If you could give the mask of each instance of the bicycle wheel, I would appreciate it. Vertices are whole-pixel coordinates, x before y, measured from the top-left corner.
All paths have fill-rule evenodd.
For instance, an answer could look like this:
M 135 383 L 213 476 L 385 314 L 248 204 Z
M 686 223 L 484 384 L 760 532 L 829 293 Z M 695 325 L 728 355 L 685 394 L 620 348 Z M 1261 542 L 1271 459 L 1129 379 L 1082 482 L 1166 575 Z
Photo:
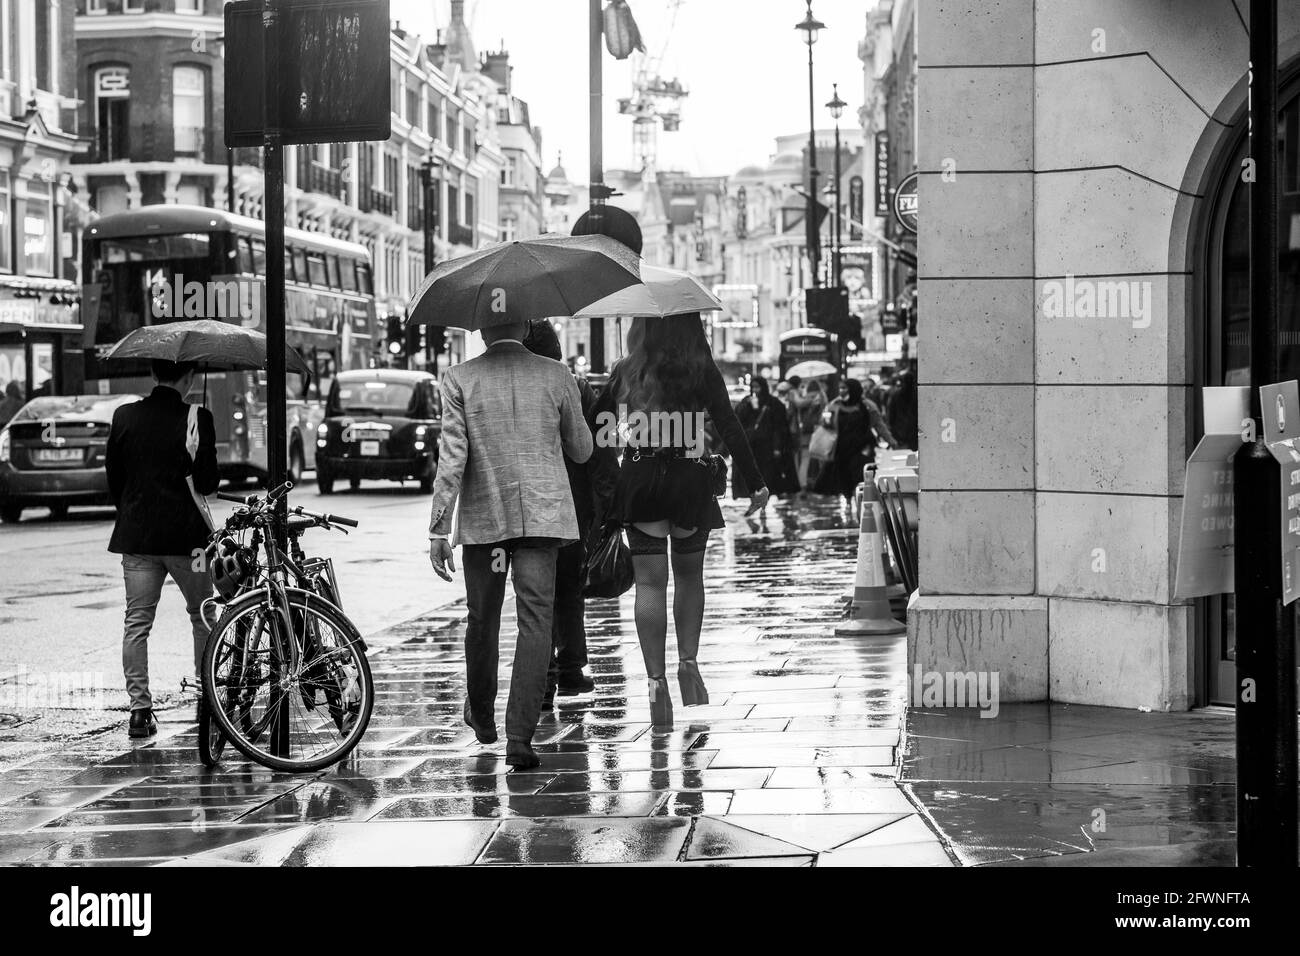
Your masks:
M 204 766 L 210 768 L 215 767 L 220 760 L 226 740 L 219 723 L 212 717 L 212 711 L 205 694 L 200 696 L 198 706 L 198 748 L 200 759 Z
M 320 770 L 344 758 L 362 738 L 373 710 L 375 686 L 356 629 L 338 609 L 311 592 L 286 588 L 291 620 L 287 628 L 281 615 L 268 608 L 266 591 L 251 592 L 232 603 L 213 630 L 205 652 L 203 672 L 204 688 L 214 692 L 210 699 L 237 702 L 214 710 L 215 718 L 230 741 L 249 758 L 273 769 L 294 772 Z

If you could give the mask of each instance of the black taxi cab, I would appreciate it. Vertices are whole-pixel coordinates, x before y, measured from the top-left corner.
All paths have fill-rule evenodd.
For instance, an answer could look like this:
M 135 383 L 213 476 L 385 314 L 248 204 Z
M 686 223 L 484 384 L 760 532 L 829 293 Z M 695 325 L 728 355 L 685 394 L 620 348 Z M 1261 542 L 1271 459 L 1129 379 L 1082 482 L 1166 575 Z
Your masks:
M 354 490 L 362 480 L 417 480 L 420 492 L 431 493 L 436 470 L 438 441 L 440 434 L 440 401 L 436 377 L 427 372 L 395 369 L 371 369 L 340 372 L 335 378 L 326 403 L 325 418 L 317 428 L 316 481 L 321 495 L 333 494 L 336 481 L 347 480 Z

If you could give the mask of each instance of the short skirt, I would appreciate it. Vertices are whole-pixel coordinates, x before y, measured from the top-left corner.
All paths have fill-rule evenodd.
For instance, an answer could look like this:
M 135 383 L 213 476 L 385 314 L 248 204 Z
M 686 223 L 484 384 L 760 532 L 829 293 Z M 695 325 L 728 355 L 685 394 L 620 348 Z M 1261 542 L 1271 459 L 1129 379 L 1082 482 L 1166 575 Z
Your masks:
M 717 529 L 726 526 L 720 508 L 712 493 L 712 485 L 708 469 L 697 458 L 666 458 L 650 455 L 644 455 L 635 461 L 625 456 L 621 466 L 610 517 L 625 525 L 640 522 L 670 521 L 676 527 Z

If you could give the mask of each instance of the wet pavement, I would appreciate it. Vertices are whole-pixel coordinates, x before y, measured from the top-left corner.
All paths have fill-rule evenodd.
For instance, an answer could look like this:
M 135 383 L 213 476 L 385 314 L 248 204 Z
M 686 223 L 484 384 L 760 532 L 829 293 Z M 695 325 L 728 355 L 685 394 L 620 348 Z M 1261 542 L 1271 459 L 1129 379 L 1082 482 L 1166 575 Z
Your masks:
M 1215 709 L 1185 713 L 1148 713 L 1107 708 L 1044 703 L 1002 705 L 996 719 L 981 719 L 977 710 L 913 708 L 909 713 L 902 765 L 903 789 L 916 799 L 962 865 L 1141 866 L 1235 866 L 1235 724 L 1231 710 Z
M 833 634 L 854 569 L 858 526 L 835 502 L 813 499 L 771 505 L 766 520 L 742 519 L 739 506 L 727 506 L 729 528 L 714 535 L 707 563 L 708 600 L 699 661 L 712 703 L 685 709 L 677 697 L 672 731 L 651 728 L 644 671 L 632 620 L 632 595 L 588 604 L 589 647 L 595 694 L 559 700 L 534 739 L 543 764 L 531 772 L 506 772 L 503 745 L 480 746 L 460 717 L 464 692 L 463 605 L 450 605 L 390 629 L 372 661 L 378 692 L 375 715 L 359 750 L 343 765 L 311 776 L 275 773 L 231 756 L 212 772 L 200 767 L 188 709 L 164 714 L 158 738 L 130 748 L 123 729 L 87 738 L 0 772 L 0 862 L 34 864 L 310 865 L 629 864 L 831 866 L 886 865 L 950 866 L 954 861 L 895 777 L 906 695 L 904 638 L 838 638 Z M 508 657 L 514 606 L 508 599 L 503 622 L 503 664 Z M 510 670 L 503 665 L 498 708 L 504 710 Z

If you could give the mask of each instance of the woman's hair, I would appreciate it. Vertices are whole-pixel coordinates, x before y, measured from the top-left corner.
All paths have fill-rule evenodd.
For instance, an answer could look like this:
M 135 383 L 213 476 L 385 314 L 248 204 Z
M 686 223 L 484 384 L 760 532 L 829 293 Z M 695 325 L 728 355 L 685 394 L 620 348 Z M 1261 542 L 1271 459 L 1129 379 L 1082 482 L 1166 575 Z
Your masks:
M 761 376 L 756 376 L 751 378 L 751 388 L 756 386 L 761 397 L 766 397 L 770 395 L 770 386 L 767 380 Z
M 557 332 L 549 319 L 529 319 L 528 330 L 523 341 L 525 347 L 535 354 L 558 361 L 562 361 L 563 357 L 561 345 Z
M 820 395 L 824 395 L 824 392 L 822 384 L 819 380 L 813 379 L 808 382 L 806 387 L 808 392 L 815 392 Z
M 845 378 L 844 383 L 848 390 L 849 395 L 847 400 L 848 404 L 859 404 L 863 396 L 863 388 L 862 384 L 859 380 L 852 378 Z
M 699 312 L 663 317 L 633 317 L 628 337 L 628 354 L 619 365 L 618 399 L 634 411 L 688 411 L 699 405 L 706 373 L 714 363 Z

